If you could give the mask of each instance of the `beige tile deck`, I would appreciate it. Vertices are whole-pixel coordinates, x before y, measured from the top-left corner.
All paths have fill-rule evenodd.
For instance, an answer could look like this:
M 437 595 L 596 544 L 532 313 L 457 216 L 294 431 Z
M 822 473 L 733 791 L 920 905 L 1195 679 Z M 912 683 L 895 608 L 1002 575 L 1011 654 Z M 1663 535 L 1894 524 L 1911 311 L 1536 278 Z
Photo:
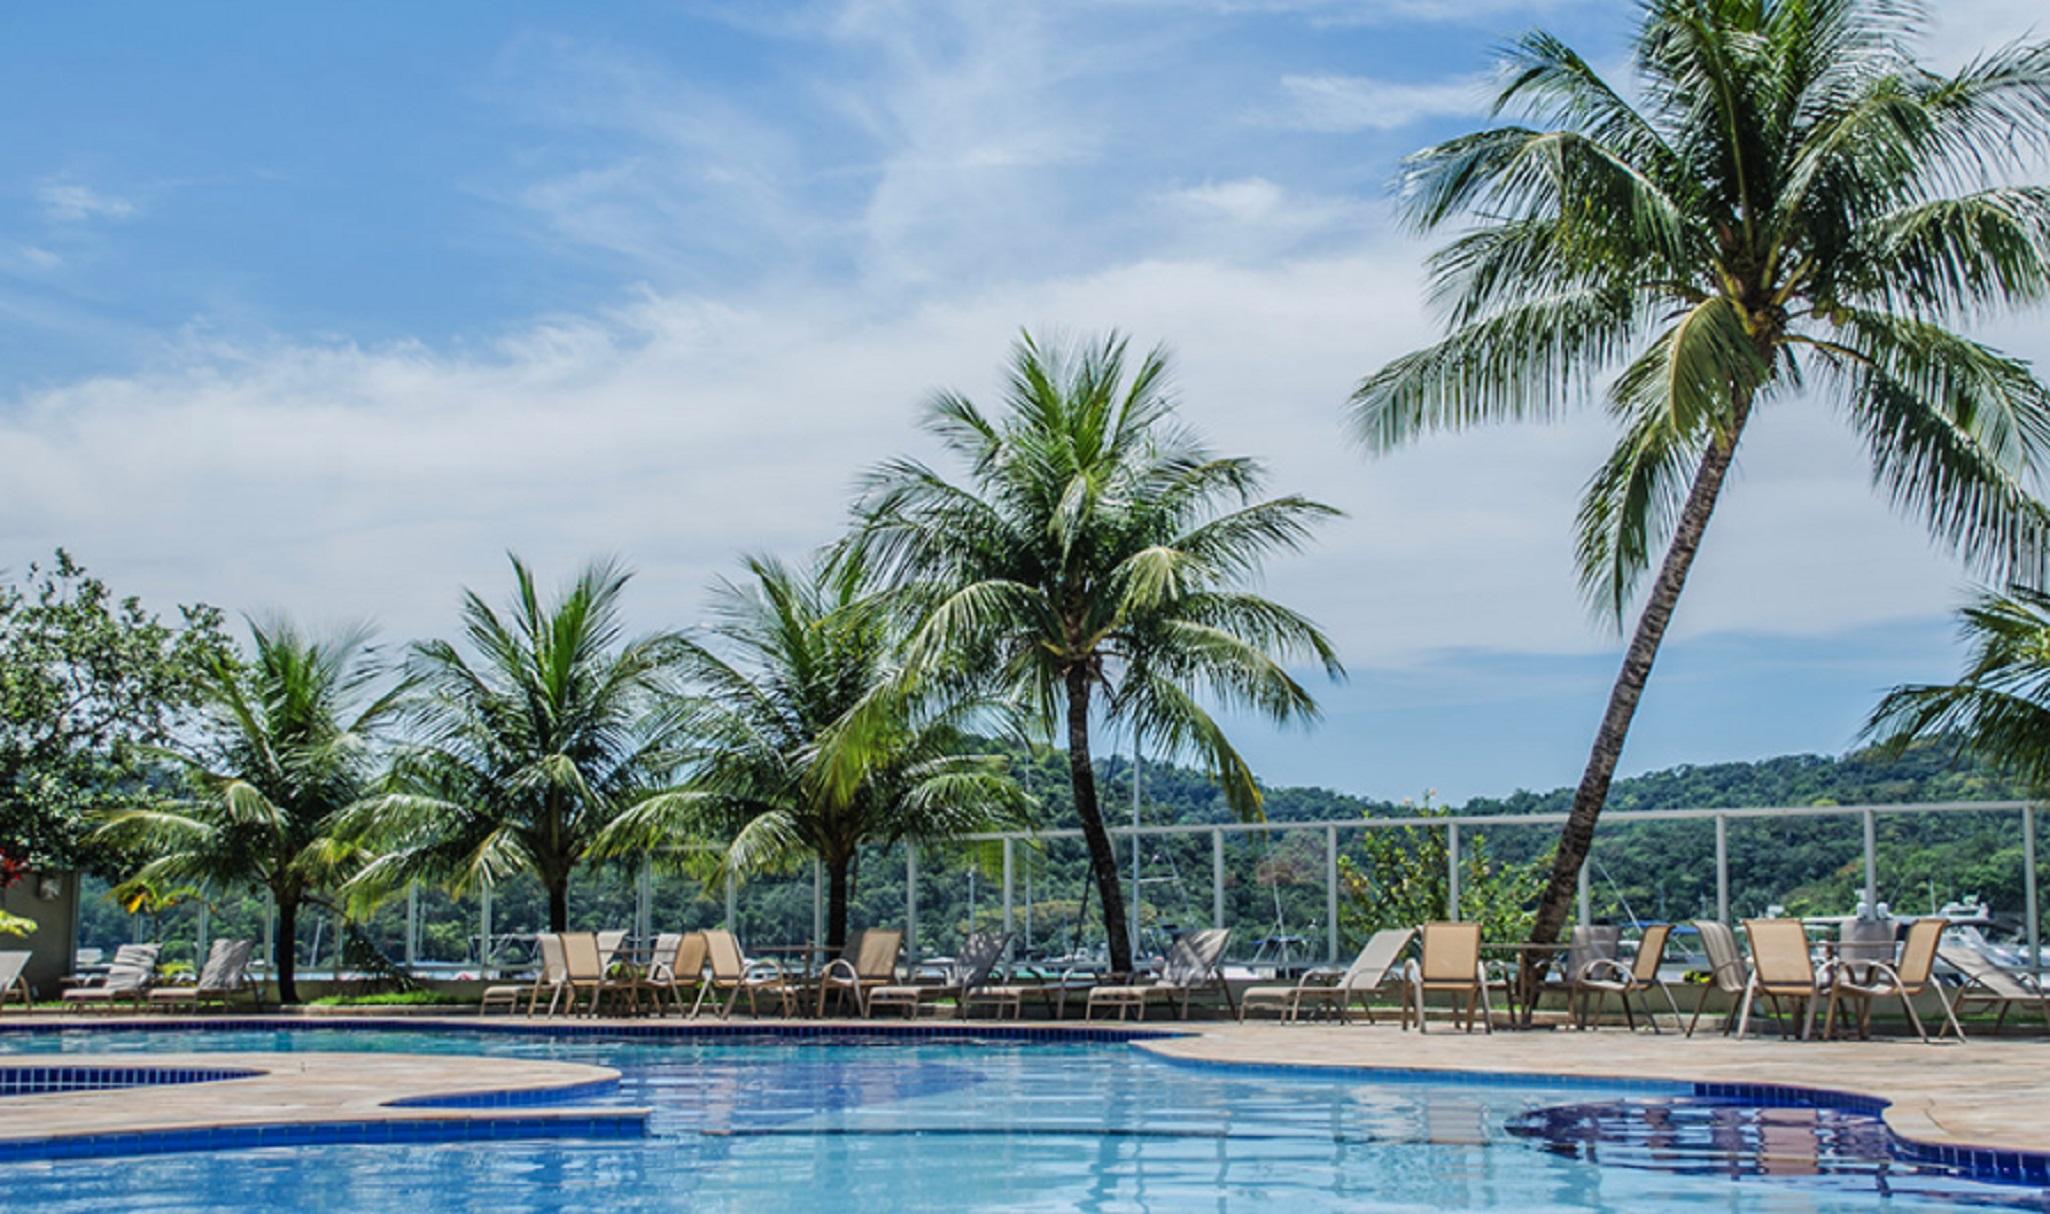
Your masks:
M 464 1108 L 392 1107 L 392 1102 L 414 1098 L 564 1088 L 618 1077 L 610 1068 L 548 1061 L 459 1056 L 364 1053 L 77 1054 L 0 1056 L 0 1068 L 58 1065 L 229 1067 L 263 1070 L 257 1077 L 164 1086 L 16 1096 L 0 1099 L 0 1141 L 75 1135 L 97 1135 L 264 1125 L 373 1121 L 461 1121 L 521 1118 L 588 1120 L 599 1116 L 645 1120 L 647 1110 L 565 1105 Z

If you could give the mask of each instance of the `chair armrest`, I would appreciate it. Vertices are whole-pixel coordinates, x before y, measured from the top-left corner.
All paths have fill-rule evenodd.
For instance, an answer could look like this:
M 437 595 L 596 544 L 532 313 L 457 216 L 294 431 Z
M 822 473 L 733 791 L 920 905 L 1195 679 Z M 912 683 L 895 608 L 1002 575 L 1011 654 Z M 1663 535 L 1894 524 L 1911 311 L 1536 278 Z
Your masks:
M 1617 958 L 1596 958 L 1583 966 L 1575 981 L 1599 980 L 1605 976 L 1610 980 L 1618 980 L 1628 983 L 1632 980 L 1633 970 Z

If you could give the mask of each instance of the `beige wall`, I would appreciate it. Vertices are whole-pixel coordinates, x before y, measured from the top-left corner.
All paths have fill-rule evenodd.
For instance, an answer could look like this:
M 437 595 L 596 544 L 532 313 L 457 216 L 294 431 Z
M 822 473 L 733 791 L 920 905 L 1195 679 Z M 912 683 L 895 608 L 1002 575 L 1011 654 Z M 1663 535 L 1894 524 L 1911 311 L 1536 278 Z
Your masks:
M 0 937 L 0 950 L 15 951 L 25 947 L 33 954 L 25 974 L 38 999 L 54 999 L 58 992 L 57 978 L 71 972 L 77 913 L 78 880 L 76 874 L 30 874 L 0 893 L 0 904 L 7 912 L 36 920 L 39 929 L 25 942 L 13 937 Z M 43 885 L 54 881 L 57 897 L 50 901 L 41 898 Z

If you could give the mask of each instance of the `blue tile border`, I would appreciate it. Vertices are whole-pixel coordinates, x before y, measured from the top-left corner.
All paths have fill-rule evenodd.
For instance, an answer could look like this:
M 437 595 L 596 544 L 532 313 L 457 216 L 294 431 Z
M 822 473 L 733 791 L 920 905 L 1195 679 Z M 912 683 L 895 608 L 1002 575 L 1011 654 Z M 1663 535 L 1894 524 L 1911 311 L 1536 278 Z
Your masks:
M 151 1032 L 273 1031 L 390 1031 L 458 1035 L 506 1035 L 530 1037 L 647 1039 L 750 1038 L 761 1040 L 821 1039 L 832 1044 L 867 1044 L 906 1040 L 997 1041 L 1075 1043 L 1118 1043 L 1188 1036 L 1196 1030 L 1102 1023 L 904 1022 L 876 1022 L 674 1021 L 616 1022 L 515 1020 L 508 1018 L 465 1020 L 349 1016 L 330 1018 L 248 1015 L 204 1018 L 117 1018 L 95 1023 L 0 1021 L 0 1036 Z
M 267 1073 L 259 1069 L 224 1067 L 177 1067 L 136 1063 L 115 1064 L 15 1062 L 0 1055 L 0 1098 L 24 1095 L 47 1094 L 198 1083 L 256 1077 Z
M 283 1123 L 95 1134 L 55 1135 L 41 1138 L 0 1140 L 0 1162 L 6 1162 L 316 1145 L 421 1143 L 568 1137 L 583 1138 L 636 1138 L 646 1135 L 646 1110 L 594 1110 L 563 1116 L 459 1117 Z

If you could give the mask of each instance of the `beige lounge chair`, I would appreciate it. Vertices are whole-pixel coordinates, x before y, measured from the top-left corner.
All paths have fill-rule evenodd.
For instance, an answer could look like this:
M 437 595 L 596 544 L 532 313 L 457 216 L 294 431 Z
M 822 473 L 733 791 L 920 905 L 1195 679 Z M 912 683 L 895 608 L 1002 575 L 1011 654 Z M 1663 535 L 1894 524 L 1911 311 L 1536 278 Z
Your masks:
M 569 993 L 569 1012 L 574 1015 L 579 992 L 590 991 L 589 1015 L 596 1016 L 607 993 L 625 993 L 629 1001 L 629 1011 L 637 1009 L 637 984 L 631 979 L 617 980 L 609 976 L 608 959 L 601 934 L 591 932 L 567 932 L 560 935 L 564 966 L 563 986 Z M 614 949 L 625 933 L 618 933 L 614 943 Z
M 1177 936 L 1157 978 L 1152 982 L 1097 986 L 1089 991 L 1084 1019 L 1093 1019 L 1098 1008 L 1116 1008 L 1122 1021 L 1132 1010 L 1143 1021 L 1147 1004 L 1155 1000 L 1179 1004 L 1179 1018 L 1187 1020 L 1192 997 L 1198 991 L 1215 988 L 1223 991 L 1228 1014 L 1236 1015 L 1236 1003 L 1219 967 L 1232 932 L 1228 929 L 1200 929 Z
M 1249 988 L 1240 995 L 1238 1018 L 1242 1021 L 1257 1007 L 1272 1007 L 1280 1018 L 1292 1022 L 1298 1019 L 1305 1003 L 1335 1011 L 1341 1023 L 1348 1023 L 1351 1004 L 1357 999 L 1370 1024 L 1376 1022 L 1369 998 L 1401 974 L 1402 957 L 1416 936 L 1415 929 L 1385 929 L 1374 933 L 1347 970 L 1310 970 L 1296 985 L 1268 985 Z
M 658 1013 L 661 1009 L 661 992 L 668 992 L 673 1008 L 680 1012 L 686 1011 L 685 992 L 695 992 L 702 983 L 708 952 L 704 932 L 658 935 L 655 951 L 648 970 L 640 982 L 648 990 Z
M 708 998 L 721 991 L 728 993 L 724 1003 L 719 1005 L 719 1015 L 722 1020 L 729 1016 L 741 995 L 746 994 L 751 1015 L 759 1016 L 759 997 L 766 993 L 777 997 L 781 1014 L 789 1016 L 796 1010 L 797 991 L 788 982 L 780 969 L 771 963 L 752 964 L 744 957 L 737 940 L 730 931 L 716 929 L 703 932 L 710 974 L 701 984 L 691 1012 L 694 1017 Z
M 25 969 L 33 954 L 27 951 L 0 951 L 0 1011 L 4 1011 L 9 997 L 17 997 L 24 1010 L 30 1009 L 33 1003 L 31 990 L 25 979 Z
M 1752 972 L 1743 999 L 1736 1032 L 1740 1039 L 1747 1034 L 1752 1006 L 1758 994 L 1766 997 L 1779 1017 L 1782 1036 L 1791 1036 L 1792 1022 L 1781 1015 L 1784 1000 L 1802 1019 L 1800 1037 L 1810 1037 L 1815 1006 L 1827 983 L 1816 971 L 1803 922 L 1793 919 L 1748 919 L 1743 922 L 1751 948 Z
M 1403 1027 L 1408 1029 L 1413 1015 L 1418 1032 L 1425 1031 L 1426 998 L 1431 994 L 1452 995 L 1455 1021 L 1460 1010 L 1459 997 L 1464 994 L 1464 1028 L 1471 1033 L 1477 1007 L 1481 1012 L 1484 1031 L 1492 1033 L 1492 1009 L 1488 1003 L 1487 981 L 1480 957 L 1481 929 L 1478 923 L 1437 922 L 1421 926 L 1421 958 L 1411 960 L 1406 967 L 1408 996 L 1404 1004 Z
M 565 993 L 569 995 L 570 1011 L 574 1009 L 575 995 L 569 986 L 566 956 L 561 933 L 541 933 L 535 936 L 540 965 L 529 991 L 527 1014 L 531 1017 L 537 1012 L 541 995 L 546 992 L 550 999 L 547 1014 L 553 1017 Z M 521 990 L 517 987 L 494 988 L 494 990 Z
M 212 943 L 208 956 L 193 986 L 155 987 L 148 992 L 148 1003 L 153 1007 L 199 1006 L 211 1002 L 227 1007 L 236 995 L 250 995 L 252 1005 L 260 1005 L 260 989 L 248 981 L 247 973 L 254 949 L 254 942 L 247 939 L 219 939 Z
M 2000 1032 L 2009 1013 L 2016 1006 L 2033 1007 L 2042 1015 L 2046 1028 L 2050 1030 L 2050 995 L 2046 995 L 2035 976 L 2025 972 L 2007 969 L 1996 959 L 1973 944 L 1939 945 L 1938 954 L 1942 960 L 1960 973 L 1966 981 L 1956 1000 L 1956 1011 L 1967 1012 L 1973 1005 L 1998 1006 L 1999 1012 L 1994 1025 L 1994 1033 Z
M 1890 997 L 1898 998 L 1918 1036 L 1927 1044 L 1930 1039 L 1913 1004 L 1913 999 L 1933 989 L 1941 1005 L 1950 1028 L 1962 1043 L 1964 1036 L 1947 993 L 1933 975 L 1941 938 L 1949 923 L 1942 918 L 1923 918 L 1912 925 L 1902 946 L 1898 965 L 1882 961 L 1863 961 L 1857 966 L 1839 965 L 1831 982 L 1824 1027 L 1824 1038 L 1830 1037 L 1840 999 L 1857 1003 L 1859 1037 L 1868 1037 L 1873 1000 Z
M 1699 920 L 1694 923 L 1710 966 L 1709 980 L 1701 985 L 1695 1008 L 1685 1030 L 1685 1035 L 1692 1037 L 1712 991 L 1727 996 L 1732 1013 L 1724 1017 L 1722 1032 L 1728 1035 L 1736 1025 L 1735 1009 L 1739 1006 L 1748 987 L 1748 971 L 1733 931 L 1727 924 L 1712 920 Z
M 1589 962 L 1585 970 L 1575 975 L 1574 988 L 1578 1001 L 1575 1011 L 1576 1022 L 1584 1025 L 1590 1019 L 1598 1025 L 1603 1004 L 1610 993 L 1617 995 L 1622 1005 L 1627 1028 L 1635 1030 L 1635 1022 L 1630 1003 L 1631 995 L 1637 996 L 1650 1026 L 1655 1034 L 1659 1032 L 1654 1011 L 1647 994 L 1655 988 L 1663 995 L 1673 1015 L 1676 1029 L 1680 1026 L 1681 1014 L 1671 991 L 1659 977 L 1659 969 L 1672 929 L 1671 924 L 1659 923 L 1644 927 L 1634 959 L 1627 967 L 1617 958 L 1597 958 Z M 1594 1000 L 1593 1014 L 1589 1016 L 1586 1000 L 1591 993 Z
M 816 1013 L 824 1017 L 828 996 L 834 997 L 837 1009 L 844 1012 L 846 1001 L 851 995 L 857 1014 L 866 1017 L 869 1013 L 869 995 L 874 989 L 897 984 L 897 960 L 902 949 L 903 931 L 894 929 L 867 929 L 846 942 L 842 956 L 830 962 L 818 979 Z
M 120 946 L 104 977 L 90 985 L 73 988 L 64 992 L 62 998 L 66 1004 L 103 1004 L 111 1009 L 116 1002 L 126 1001 L 140 1008 L 154 982 L 156 964 L 162 946 L 153 944 L 129 944 Z
M 948 966 L 941 982 L 879 985 L 867 993 L 867 1013 L 872 1016 L 879 1007 L 901 1007 L 908 1018 L 915 1018 L 924 1006 L 949 998 L 955 999 L 962 1017 L 966 1017 L 970 996 L 979 988 L 987 984 L 992 971 L 1010 945 L 1011 937 L 1004 933 L 978 932 L 971 934 L 964 942 L 955 961 Z

